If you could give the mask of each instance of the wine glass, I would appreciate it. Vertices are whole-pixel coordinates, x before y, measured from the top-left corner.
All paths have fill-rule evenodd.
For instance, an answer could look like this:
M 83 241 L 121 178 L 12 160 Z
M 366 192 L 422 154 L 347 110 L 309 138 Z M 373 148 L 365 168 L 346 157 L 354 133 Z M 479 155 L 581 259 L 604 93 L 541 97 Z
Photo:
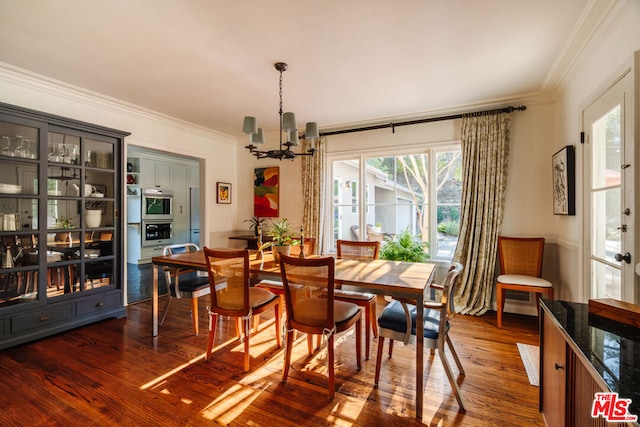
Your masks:
M 29 148 L 24 143 L 28 140 L 27 139 L 21 136 L 16 136 L 16 139 L 19 141 L 15 150 L 15 155 L 16 157 L 25 158 L 31 158 L 31 153 Z
M 62 163 L 67 163 L 67 160 L 64 158 L 66 157 L 68 153 L 68 149 L 67 145 L 63 143 L 59 143 L 58 146 L 58 155 L 60 158 Z
M 3 156 L 8 156 L 13 157 L 15 153 L 13 149 L 11 147 L 11 140 L 9 136 L 2 136 L 2 139 L 5 144 L 5 145 L 0 152 Z
M 26 139 L 25 141 L 27 145 L 27 147 L 26 149 L 28 153 L 28 158 L 32 159 L 36 159 L 37 158 L 37 154 L 36 152 L 32 150 L 32 142 L 34 142 L 34 140 L 30 139 Z

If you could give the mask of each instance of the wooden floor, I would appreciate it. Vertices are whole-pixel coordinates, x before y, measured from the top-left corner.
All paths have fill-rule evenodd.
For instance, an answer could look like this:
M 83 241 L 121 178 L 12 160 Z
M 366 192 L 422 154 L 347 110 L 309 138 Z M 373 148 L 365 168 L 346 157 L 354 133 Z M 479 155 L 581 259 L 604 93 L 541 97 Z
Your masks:
M 365 361 L 360 372 L 356 371 L 353 333 L 338 337 L 336 352 L 336 399 L 330 403 L 326 397 L 325 351 L 308 358 L 304 339 L 296 341 L 288 383 L 281 384 L 282 350 L 275 347 L 273 316 L 262 316 L 260 332 L 252 338 L 250 373 L 242 373 L 242 347 L 233 336 L 233 321 L 221 320 L 213 359 L 207 362 L 203 360 L 207 334 L 206 297 L 200 300 L 201 336 L 191 335 L 188 301 L 175 300 L 158 338 L 150 338 L 150 303 L 146 301 L 129 306 L 127 318 L 107 320 L 39 341 L 0 352 L 0 426 L 47 425 L 81 426 L 212 425 L 293 426 L 337 425 L 346 426 L 544 426 L 538 408 L 538 388 L 530 385 L 515 343 L 538 344 L 537 318 L 505 315 L 505 329 L 497 330 L 494 312 L 481 317 L 457 316 L 452 320 L 451 335 L 466 371 L 466 376 L 457 378 L 468 407 L 466 413 L 460 412 L 437 356 L 425 356 L 425 391 L 423 420 L 415 420 L 415 354 L 412 347 L 396 346 L 392 359 L 384 358 L 379 389 L 373 387 L 377 341 L 373 343 L 371 360 Z

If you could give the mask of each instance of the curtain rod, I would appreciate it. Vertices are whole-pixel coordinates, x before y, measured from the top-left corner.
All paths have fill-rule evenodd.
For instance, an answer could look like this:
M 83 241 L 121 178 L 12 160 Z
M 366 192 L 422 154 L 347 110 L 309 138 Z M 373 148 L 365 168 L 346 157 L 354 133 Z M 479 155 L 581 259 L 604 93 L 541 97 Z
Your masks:
M 503 108 L 467 113 L 463 113 L 452 115 L 419 119 L 399 122 L 395 123 L 388 123 L 355 128 L 351 128 L 340 130 L 324 132 L 320 132 L 320 136 L 326 136 L 358 132 L 388 128 L 392 128 L 392 132 L 395 133 L 395 127 L 402 126 L 419 124 L 440 121 L 450 120 L 463 118 L 465 115 L 489 113 L 510 113 L 514 111 L 522 111 L 526 110 L 526 106 L 509 106 Z

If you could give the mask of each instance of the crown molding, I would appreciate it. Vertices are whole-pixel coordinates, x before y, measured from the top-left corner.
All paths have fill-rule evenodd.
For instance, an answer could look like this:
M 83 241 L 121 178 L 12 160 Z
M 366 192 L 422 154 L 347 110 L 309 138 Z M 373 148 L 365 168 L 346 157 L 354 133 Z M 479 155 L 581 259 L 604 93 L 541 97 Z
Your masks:
M 153 122 L 195 135 L 208 138 L 225 139 L 236 142 L 236 137 L 185 121 L 111 97 L 77 86 L 64 82 L 5 63 L 0 62 L 0 80 L 5 82 L 48 94 L 74 102 L 126 115 L 134 116 L 142 120 Z M 20 105 L 29 108 L 37 108 L 37 106 L 27 105 Z
M 580 56 L 588 45 L 600 30 L 606 20 L 618 15 L 620 11 L 624 9 L 630 0 L 590 0 L 572 30 L 566 42 L 557 57 L 542 85 L 541 90 L 545 92 L 557 93 L 560 88 L 565 85 L 568 74 L 575 64 Z

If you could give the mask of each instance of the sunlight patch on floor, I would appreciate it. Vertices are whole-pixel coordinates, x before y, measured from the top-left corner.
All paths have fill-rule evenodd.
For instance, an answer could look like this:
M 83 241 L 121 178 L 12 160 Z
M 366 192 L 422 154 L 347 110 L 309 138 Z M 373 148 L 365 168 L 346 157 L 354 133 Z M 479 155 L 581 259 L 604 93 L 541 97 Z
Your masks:
M 155 388 L 166 381 L 166 379 L 186 368 L 195 363 L 199 361 L 204 360 L 205 354 L 204 353 L 169 371 L 164 374 L 157 377 L 151 381 L 145 384 L 140 387 L 141 390 L 145 390 Z M 214 352 L 219 349 L 224 347 L 228 345 L 232 342 L 236 340 L 236 337 L 223 343 L 213 349 Z

